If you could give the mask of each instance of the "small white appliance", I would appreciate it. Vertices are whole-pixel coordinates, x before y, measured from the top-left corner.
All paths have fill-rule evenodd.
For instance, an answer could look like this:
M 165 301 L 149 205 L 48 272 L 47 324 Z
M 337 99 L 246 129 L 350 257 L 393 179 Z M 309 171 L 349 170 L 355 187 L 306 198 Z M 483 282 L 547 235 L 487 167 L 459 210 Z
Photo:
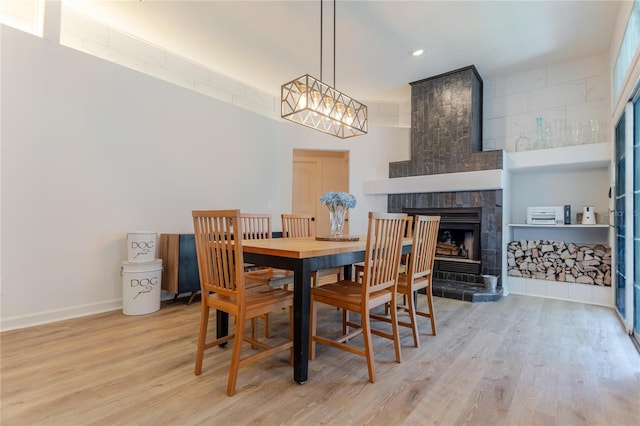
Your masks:
M 527 207 L 527 224 L 534 225 L 564 225 L 564 214 L 565 206 L 547 206 L 545 207 Z
M 596 224 L 595 212 L 594 211 L 594 206 L 583 206 L 582 224 L 585 225 L 592 225 Z

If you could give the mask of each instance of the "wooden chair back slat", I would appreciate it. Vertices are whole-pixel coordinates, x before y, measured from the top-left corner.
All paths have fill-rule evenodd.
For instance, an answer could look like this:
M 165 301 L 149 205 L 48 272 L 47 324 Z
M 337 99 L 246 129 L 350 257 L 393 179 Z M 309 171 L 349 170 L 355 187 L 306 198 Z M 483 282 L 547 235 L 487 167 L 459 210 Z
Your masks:
M 406 226 L 406 214 L 394 213 L 380 213 L 370 212 L 365 257 L 364 273 L 362 290 L 366 294 L 396 285 L 402 247 L 402 241 Z
M 240 218 L 242 225 L 242 235 L 244 240 L 263 239 L 272 238 L 271 214 L 251 213 L 241 213 Z
M 416 216 L 415 220 L 412 250 L 409 262 L 408 275 L 413 278 L 423 277 L 431 274 L 434 262 L 437 238 L 440 220 L 440 216 Z
M 297 238 L 314 236 L 313 223 L 313 216 L 300 214 L 281 214 L 283 238 Z
M 235 238 L 234 224 L 241 224 L 239 210 L 222 210 L 218 211 L 193 211 L 194 233 L 201 287 L 202 294 L 207 294 L 212 291 L 224 295 L 240 297 L 244 288 L 243 265 L 242 238 Z
M 283 238 L 301 238 L 312 237 L 315 235 L 314 230 L 314 219 L 312 215 L 298 214 L 281 214 Z M 324 269 L 316 271 L 312 271 L 312 286 L 317 287 L 321 278 L 330 276 L 335 277 L 335 281 L 339 281 L 342 276 L 342 268 L 337 267 L 335 268 Z
M 405 238 L 411 238 L 413 235 L 413 226 L 414 216 L 407 216 L 406 220 L 405 229 Z
M 254 213 L 241 213 L 240 218 L 242 225 L 242 234 L 244 240 L 264 239 L 272 239 L 272 226 L 271 221 L 272 217 L 270 214 Z M 286 288 L 293 283 L 293 272 L 285 270 L 268 267 L 258 267 L 258 270 L 249 271 L 245 273 L 246 282 L 258 282 L 263 284 L 276 285 L 282 285 Z M 268 318 L 266 329 L 268 334 Z M 255 265 L 250 266 L 255 267 Z

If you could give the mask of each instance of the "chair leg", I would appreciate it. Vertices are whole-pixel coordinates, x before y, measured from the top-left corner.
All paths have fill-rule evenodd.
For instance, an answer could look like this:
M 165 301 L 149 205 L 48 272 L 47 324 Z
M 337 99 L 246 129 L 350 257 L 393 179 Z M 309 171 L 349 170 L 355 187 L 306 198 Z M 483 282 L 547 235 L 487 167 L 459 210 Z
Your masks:
M 352 281 L 357 282 L 355 283 L 360 283 L 362 282 L 361 277 L 362 279 L 361 274 L 363 274 L 364 270 L 362 266 L 358 265 L 354 265 L 353 268 Z
M 231 362 L 228 381 L 227 392 L 226 392 L 228 396 L 233 396 L 236 386 L 241 354 L 244 337 L 245 321 L 244 313 L 243 313 L 236 318 L 236 327 Z
M 375 369 L 372 342 L 371 328 L 369 314 L 368 310 L 364 307 L 361 313 L 361 322 L 363 330 L 364 343 L 365 355 L 366 360 L 368 369 L 369 381 L 374 384 L 375 380 Z
M 349 311 L 345 309 L 343 309 L 342 314 L 342 331 L 343 335 L 344 335 L 348 334 L 349 330 L 349 328 L 347 324 L 349 321 Z
M 404 295 L 404 300 L 406 303 L 407 309 L 409 316 L 412 332 L 415 347 L 420 347 L 417 325 L 416 312 L 415 313 L 416 308 L 414 304 L 414 299 L 413 295 L 409 296 Z
M 251 318 L 251 339 L 254 340 L 255 340 L 256 336 L 256 326 L 257 322 L 255 317 L 253 318 Z M 255 347 L 256 346 L 252 345 L 252 349 L 255 349 Z
M 391 312 L 391 323 L 394 345 L 396 358 L 396 362 L 400 363 L 401 361 L 400 343 L 399 338 L 399 328 L 397 316 L 397 309 L 393 308 L 397 306 L 397 294 L 392 292 L 392 298 L 391 303 L 392 307 Z
M 390 303 L 388 302 L 389 303 L 385 303 L 384 308 L 384 315 L 389 315 L 390 313 Z
M 309 349 L 309 359 L 311 360 L 315 359 L 315 354 L 316 344 L 314 339 L 316 335 L 317 308 L 317 304 L 312 297 L 311 302 L 310 311 L 310 326 Z
M 437 333 L 437 332 L 435 320 L 434 305 L 433 306 L 432 289 L 430 284 L 426 292 L 429 312 L 429 316 L 431 323 L 432 332 L 435 337 Z
M 264 319 L 265 325 L 265 337 L 268 338 L 270 337 L 270 318 L 269 313 L 268 313 L 261 317 Z M 258 323 L 257 321 L 258 317 L 255 317 L 251 319 L 251 336 L 252 340 L 256 340 L 256 327 Z M 257 348 L 253 345 L 252 346 L 252 350 L 253 349 Z
M 266 313 L 264 318 L 265 324 L 265 337 L 268 338 L 270 337 L 270 314 L 268 313 Z
M 201 304 L 201 314 L 200 329 L 198 339 L 198 343 L 197 347 L 195 368 L 194 372 L 196 376 L 201 374 L 207 332 L 209 317 L 209 308 L 203 301 Z

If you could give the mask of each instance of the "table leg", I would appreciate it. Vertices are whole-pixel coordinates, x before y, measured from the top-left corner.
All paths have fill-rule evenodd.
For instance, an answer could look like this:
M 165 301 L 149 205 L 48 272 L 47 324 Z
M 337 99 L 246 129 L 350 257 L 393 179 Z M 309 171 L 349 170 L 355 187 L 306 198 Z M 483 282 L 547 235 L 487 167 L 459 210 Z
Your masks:
M 309 337 L 310 300 L 311 278 L 311 270 L 307 260 L 301 259 L 297 264 L 294 270 L 294 338 L 294 379 L 297 383 L 302 384 L 306 382 L 308 375 Z
M 353 265 L 351 264 L 347 265 L 345 265 L 343 269 L 344 271 L 344 280 L 350 281 L 352 278 L 352 273 Z
M 228 335 L 228 313 L 220 310 L 216 310 L 216 333 L 217 339 Z M 226 346 L 226 342 L 218 346 L 222 347 Z

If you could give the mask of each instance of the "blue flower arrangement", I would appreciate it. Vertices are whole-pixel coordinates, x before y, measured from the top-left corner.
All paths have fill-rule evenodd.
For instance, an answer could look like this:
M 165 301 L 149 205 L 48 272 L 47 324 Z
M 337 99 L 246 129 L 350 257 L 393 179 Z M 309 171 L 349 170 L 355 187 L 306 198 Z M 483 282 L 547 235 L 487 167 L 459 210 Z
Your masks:
M 321 196 L 320 201 L 327 206 L 340 206 L 344 207 L 348 209 L 356 207 L 356 198 L 352 194 L 344 192 L 337 192 L 331 191 L 326 193 Z

